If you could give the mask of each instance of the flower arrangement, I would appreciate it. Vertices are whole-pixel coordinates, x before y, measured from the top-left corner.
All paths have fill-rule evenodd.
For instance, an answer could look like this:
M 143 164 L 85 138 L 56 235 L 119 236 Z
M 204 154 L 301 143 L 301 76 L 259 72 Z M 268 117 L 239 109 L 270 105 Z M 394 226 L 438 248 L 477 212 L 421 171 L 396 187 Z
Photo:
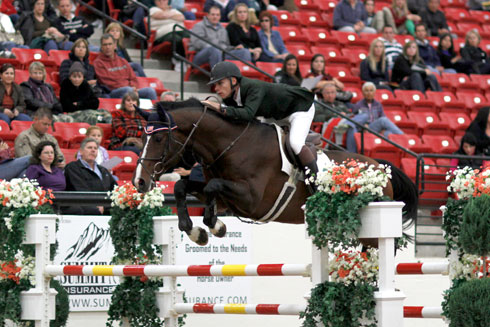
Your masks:
M 330 242 L 334 247 L 341 246 L 349 247 L 358 245 L 357 235 L 361 226 L 359 215 L 359 211 L 371 202 L 389 200 L 383 194 L 383 190 L 391 177 L 391 168 L 386 165 L 375 166 L 353 160 L 347 160 L 340 164 L 331 161 L 314 179 L 310 179 L 310 182 L 316 182 L 318 192 L 308 198 L 306 203 L 305 218 L 308 225 L 308 232 L 316 246 L 320 248 L 325 246 Z
M 449 276 L 451 280 L 458 279 L 470 280 L 473 279 L 479 279 L 483 278 L 484 265 L 485 263 L 482 257 L 475 255 L 468 254 L 464 254 L 458 259 L 454 259 L 450 258 L 449 262 L 450 266 L 449 270 L 450 274 Z M 486 261 L 488 271 L 490 267 L 490 262 Z
M 329 273 L 333 282 L 339 282 L 346 285 L 355 284 L 366 282 L 376 286 L 379 271 L 377 249 L 370 248 L 365 252 L 353 251 L 343 252 L 339 250 L 334 252 L 334 258 L 329 263 Z

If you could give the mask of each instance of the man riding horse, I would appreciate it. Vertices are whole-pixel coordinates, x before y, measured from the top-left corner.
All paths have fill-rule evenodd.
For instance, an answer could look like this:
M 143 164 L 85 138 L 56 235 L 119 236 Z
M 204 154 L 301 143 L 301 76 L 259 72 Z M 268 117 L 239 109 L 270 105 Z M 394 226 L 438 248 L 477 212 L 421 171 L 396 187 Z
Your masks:
M 280 84 L 273 84 L 258 80 L 253 80 L 242 76 L 238 67 L 232 62 L 223 61 L 212 67 L 210 84 L 215 86 L 216 93 L 223 99 L 224 104 L 220 105 L 211 101 L 201 101 L 205 106 L 223 115 L 237 120 L 248 121 L 254 120 L 256 116 L 264 117 L 268 123 L 274 122 L 279 125 L 290 124 L 289 141 L 294 154 L 298 156 L 303 169 L 310 175 L 315 175 L 318 171 L 316 160 L 310 150 L 305 144 L 315 112 L 315 107 L 313 103 L 314 97 L 313 93 L 305 88 Z

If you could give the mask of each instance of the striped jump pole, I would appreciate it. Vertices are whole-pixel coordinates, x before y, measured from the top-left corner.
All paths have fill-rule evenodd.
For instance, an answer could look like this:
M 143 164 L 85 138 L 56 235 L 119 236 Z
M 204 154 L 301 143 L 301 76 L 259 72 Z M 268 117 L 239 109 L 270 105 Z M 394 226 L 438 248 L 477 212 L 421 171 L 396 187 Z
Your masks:
M 449 272 L 449 261 L 442 261 L 440 262 L 413 263 L 401 263 L 396 266 L 396 273 L 399 275 L 407 275 L 428 274 L 438 274 L 447 275 Z
M 443 311 L 441 306 L 432 307 L 420 306 L 404 306 L 404 318 L 442 318 L 442 313 Z
M 311 274 L 311 264 L 252 264 L 248 265 L 84 265 L 48 265 L 45 269 L 45 275 L 50 276 L 61 276 L 65 275 L 82 276 L 144 276 L 153 277 L 160 276 L 173 277 L 196 276 L 296 276 L 309 277 Z

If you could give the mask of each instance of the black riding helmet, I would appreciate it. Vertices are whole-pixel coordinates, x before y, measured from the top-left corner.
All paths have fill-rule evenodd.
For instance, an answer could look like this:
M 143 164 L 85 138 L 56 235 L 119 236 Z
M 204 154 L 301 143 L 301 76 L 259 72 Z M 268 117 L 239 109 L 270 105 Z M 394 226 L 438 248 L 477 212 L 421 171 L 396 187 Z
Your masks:
M 239 81 L 242 77 L 240 70 L 234 63 L 227 61 L 217 63 L 212 69 L 211 72 L 210 82 L 207 84 L 210 85 L 214 84 L 217 82 L 225 78 L 227 78 L 236 77 Z

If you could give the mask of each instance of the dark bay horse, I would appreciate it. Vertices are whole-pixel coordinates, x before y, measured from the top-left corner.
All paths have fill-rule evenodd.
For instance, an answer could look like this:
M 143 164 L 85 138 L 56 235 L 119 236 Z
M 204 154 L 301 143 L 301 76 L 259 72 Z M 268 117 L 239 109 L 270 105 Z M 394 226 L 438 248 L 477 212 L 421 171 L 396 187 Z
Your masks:
M 239 216 L 257 220 L 266 215 L 273 206 L 289 176 L 281 171 L 281 161 L 278 138 L 274 127 L 255 121 L 249 123 L 232 121 L 210 110 L 206 110 L 198 100 L 192 99 L 182 102 L 160 102 L 156 105 L 157 113 L 150 115 L 148 131 L 134 177 L 133 182 L 140 192 L 147 192 L 162 173 L 176 165 L 185 151 L 192 151 L 201 161 L 206 181 L 201 187 L 187 187 L 188 181 L 181 180 L 176 184 L 175 189 L 180 230 L 185 231 L 194 242 L 204 246 L 209 239 L 203 228 L 193 227 L 185 202 L 187 192 L 196 195 L 206 206 L 203 221 L 214 235 L 221 237 L 225 235 L 226 227 L 216 216 L 218 208 L 226 208 Z M 392 179 L 384 190 L 384 194 L 395 200 L 404 202 L 405 220 L 415 219 L 416 215 L 417 192 L 415 186 L 407 176 L 396 167 L 392 166 Z M 275 221 L 285 223 L 300 224 L 304 223 L 304 213 L 301 208 L 310 194 L 304 182 L 298 182 L 296 191 L 289 203 Z M 325 151 L 329 158 L 339 163 L 347 159 L 356 159 L 362 162 L 378 165 L 377 161 L 362 155 L 339 151 Z

